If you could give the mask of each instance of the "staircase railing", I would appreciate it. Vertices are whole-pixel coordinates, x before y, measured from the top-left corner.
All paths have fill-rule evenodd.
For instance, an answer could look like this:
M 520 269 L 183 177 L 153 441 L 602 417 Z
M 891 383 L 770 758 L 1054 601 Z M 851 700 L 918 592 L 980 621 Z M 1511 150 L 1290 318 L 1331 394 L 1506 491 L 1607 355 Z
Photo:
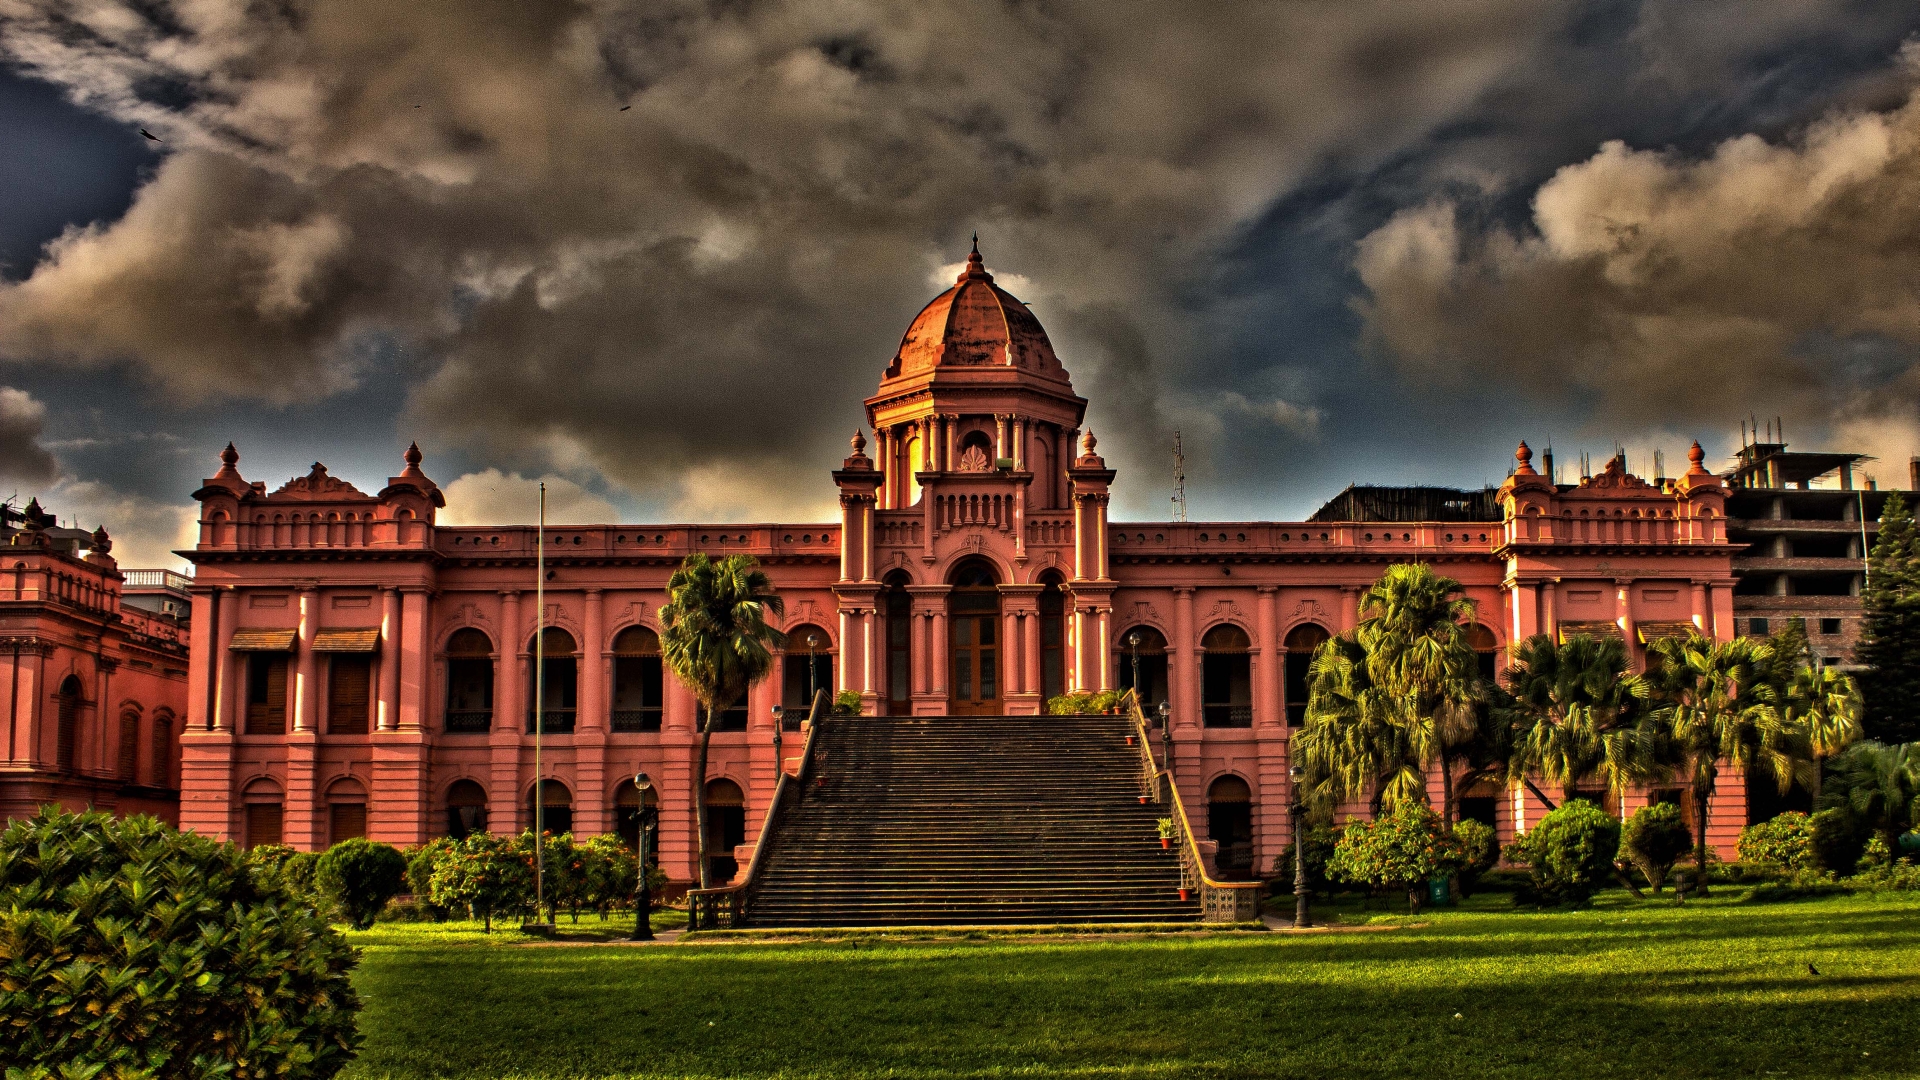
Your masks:
M 1188 816 L 1171 770 L 1156 768 L 1147 742 L 1145 717 L 1133 692 L 1129 690 L 1123 698 L 1123 704 L 1131 718 L 1143 757 L 1143 792 L 1156 803 L 1160 802 L 1159 793 L 1164 790 L 1175 834 L 1173 846 L 1179 857 L 1183 890 L 1197 890 L 1201 901 L 1203 922 L 1250 922 L 1258 919 L 1259 882 L 1220 882 L 1207 874 Z M 1164 780 L 1164 789 L 1157 785 Z
M 815 744 L 824 718 L 830 714 L 830 693 L 824 689 L 816 693 L 810 712 L 798 775 L 787 774 L 784 760 L 776 760 L 777 778 L 775 790 L 761 825 L 752 857 L 742 877 L 733 883 L 715 888 L 688 890 L 689 929 L 698 930 L 744 927 L 750 894 L 767 859 L 775 826 L 792 802 L 797 801 L 813 761 Z

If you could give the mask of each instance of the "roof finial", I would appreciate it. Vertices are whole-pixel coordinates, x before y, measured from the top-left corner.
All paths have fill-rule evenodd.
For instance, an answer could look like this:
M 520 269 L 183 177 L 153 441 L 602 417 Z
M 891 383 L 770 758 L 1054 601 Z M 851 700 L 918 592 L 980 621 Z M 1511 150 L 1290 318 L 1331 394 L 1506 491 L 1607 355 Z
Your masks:
M 972 254 L 976 256 L 979 254 L 978 247 L 978 235 L 975 231 L 972 236 Z
M 239 459 L 239 455 L 233 443 L 230 441 L 226 446 L 219 456 L 223 464 L 227 466 L 232 466 L 236 465 Z
M 1517 467 L 1515 471 L 1517 475 L 1537 475 L 1531 463 L 1533 452 L 1523 439 L 1518 445 L 1515 456 Z
M 403 455 L 403 460 L 408 467 L 416 467 L 423 461 L 423 456 L 416 442 L 410 442 L 410 445 Z

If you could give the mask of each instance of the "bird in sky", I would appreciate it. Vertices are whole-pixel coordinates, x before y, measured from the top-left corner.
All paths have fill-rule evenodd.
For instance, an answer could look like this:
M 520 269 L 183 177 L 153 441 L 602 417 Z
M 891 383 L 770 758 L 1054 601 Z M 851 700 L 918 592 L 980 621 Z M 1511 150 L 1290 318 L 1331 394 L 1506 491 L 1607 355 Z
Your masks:
M 143 127 L 139 130 L 140 134 L 148 140 L 156 142 L 163 141 Z
M 633 106 L 629 105 L 626 105 L 621 107 L 618 111 L 628 111 Z

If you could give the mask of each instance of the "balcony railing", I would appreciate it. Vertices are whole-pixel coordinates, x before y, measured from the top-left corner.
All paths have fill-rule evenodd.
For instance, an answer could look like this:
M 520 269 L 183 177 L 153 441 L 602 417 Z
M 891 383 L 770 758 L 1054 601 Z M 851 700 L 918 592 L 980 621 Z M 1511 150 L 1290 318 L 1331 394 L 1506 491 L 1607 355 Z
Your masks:
M 1212 704 L 1203 704 L 1203 725 L 1212 728 L 1247 728 L 1252 726 L 1252 705 Z
M 661 730 L 663 709 L 660 707 L 625 710 L 617 709 L 610 713 L 610 728 L 615 733 L 628 733 L 657 732 Z
M 492 719 L 492 710 L 448 710 L 445 715 L 445 730 L 449 733 L 485 733 L 490 730 Z
M 544 710 L 538 715 L 541 734 L 571 734 L 574 729 L 576 709 L 560 709 L 558 710 Z M 527 721 L 527 734 L 535 733 L 535 716 L 530 712 Z

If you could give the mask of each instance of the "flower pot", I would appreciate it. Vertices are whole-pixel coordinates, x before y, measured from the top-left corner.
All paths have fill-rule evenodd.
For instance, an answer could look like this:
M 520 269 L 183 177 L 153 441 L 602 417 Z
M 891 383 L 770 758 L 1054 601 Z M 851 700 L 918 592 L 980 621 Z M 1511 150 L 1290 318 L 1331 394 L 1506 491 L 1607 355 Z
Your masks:
M 1163 849 L 1170 849 L 1170 838 L 1166 837 L 1161 837 L 1160 842 Z
M 1148 796 L 1144 795 L 1140 795 L 1139 800 L 1140 804 L 1144 805 L 1148 803 Z
M 1182 886 L 1178 891 L 1180 901 L 1186 901 L 1189 899 L 1189 890 Z
M 1134 736 L 1130 734 L 1125 736 L 1126 745 L 1131 746 L 1134 744 Z

